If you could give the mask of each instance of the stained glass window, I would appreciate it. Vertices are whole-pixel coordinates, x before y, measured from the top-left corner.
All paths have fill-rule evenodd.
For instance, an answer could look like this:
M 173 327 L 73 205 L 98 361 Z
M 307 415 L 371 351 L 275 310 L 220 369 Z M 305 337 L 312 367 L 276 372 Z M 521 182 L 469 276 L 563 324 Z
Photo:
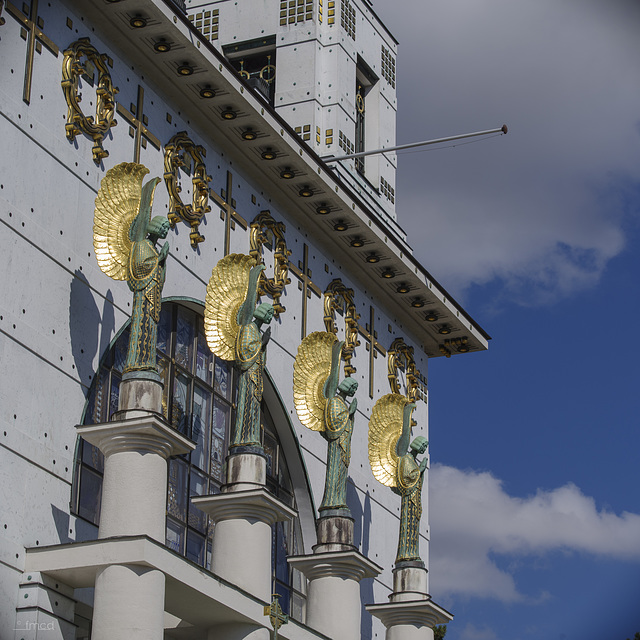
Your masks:
M 191 453 L 170 458 L 168 468 L 166 535 L 166 546 L 205 568 L 210 568 L 212 540 L 215 527 L 206 514 L 193 506 L 188 499 L 192 496 L 218 493 L 223 482 L 231 421 L 234 415 L 235 385 L 233 367 L 227 362 L 215 358 L 208 348 L 204 335 L 204 321 L 202 315 L 183 305 L 164 301 L 158 331 L 158 368 L 164 381 L 163 414 L 173 427 L 193 440 L 197 447 Z M 281 604 L 286 613 L 302 621 L 305 601 L 305 580 L 297 570 L 290 569 L 286 561 L 287 555 L 302 553 L 300 524 L 297 519 L 293 524 L 273 526 L 273 589 L 282 595 Z M 119 389 L 128 341 L 128 328 L 118 337 L 105 359 L 90 391 L 85 412 L 84 425 L 108 421 L 118 407 Z M 80 439 L 78 446 L 74 487 L 75 514 L 97 525 L 99 521 L 104 459 L 99 449 Z M 262 408 L 262 437 L 268 460 L 267 489 L 295 509 L 295 498 L 289 473 L 273 420 L 264 402 Z

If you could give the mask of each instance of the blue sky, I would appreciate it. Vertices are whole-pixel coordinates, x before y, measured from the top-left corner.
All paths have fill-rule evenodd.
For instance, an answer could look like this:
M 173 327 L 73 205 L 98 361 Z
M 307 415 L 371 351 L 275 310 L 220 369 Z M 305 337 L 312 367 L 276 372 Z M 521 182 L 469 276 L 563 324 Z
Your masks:
M 509 135 L 471 144 L 400 154 L 397 189 L 399 222 L 411 236 L 415 253 L 436 278 L 457 297 L 493 338 L 489 351 L 433 361 L 429 372 L 431 457 L 431 591 L 435 599 L 456 614 L 446 640 L 514 640 L 534 638 L 577 640 L 624 640 L 640 630 L 640 495 L 636 462 L 640 448 L 638 405 L 640 343 L 633 332 L 640 310 L 640 3 L 624 0 L 404 0 L 402 10 L 387 0 L 376 0 L 373 6 L 400 42 L 398 64 L 399 144 L 509 125 Z

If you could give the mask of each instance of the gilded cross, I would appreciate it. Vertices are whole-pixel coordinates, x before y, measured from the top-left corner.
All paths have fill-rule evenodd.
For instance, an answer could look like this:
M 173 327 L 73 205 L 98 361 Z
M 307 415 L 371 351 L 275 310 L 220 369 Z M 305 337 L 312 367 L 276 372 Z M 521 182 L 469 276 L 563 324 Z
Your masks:
M 57 57 L 59 52 L 58 46 L 43 33 L 44 23 L 43 18 L 38 15 L 38 0 L 33 0 L 29 6 L 25 1 L 22 5 L 22 10 L 17 9 L 11 2 L 6 1 L 6 10 L 11 15 L 22 25 L 20 33 L 21 37 L 27 42 L 23 99 L 26 104 L 30 104 L 31 90 L 33 72 L 33 68 L 35 53 L 41 54 L 43 45 L 52 53 Z
M 287 624 L 289 620 L 289 616 L 284 613 L 279 603 L 279 599 L 281 595 L 277 593 L 272 593 L 272 601 L 270 605 L 264 606 L 263 611 L 265 616 L 269 616 L 269 620 L 274 630 L 273 636 L 274 640 L 277 640 L 279 628 L 284 624 Z
M 303 261 L 298 263 L 298 267 L 295 267 L 290 261 L 289 269 L 300 281 L 297 286 L 302 292 L 302 312 L 301 335 L 301 339 L 306 338 L 307 328 L 308 301 L 311 297 L 312 291 L 319 299 L 322 293 L 318 287 L 311 281 L 312 273 L 308 263 L 308 244 L 303 244 Z
M 375 329 L 375 309 L 370 305 L 370 322 L 365 324 L 364 329 L 360 324 L 358 327 L 359 332 L 366 340 L 366 348 L 369 353 L 370 362 L 369 367 L 369 392 L 370 398 L 374 398 L 374 361 L 377 357 L 379 351 L 380 355 L 386 356 L 386 351 L 382 345 L 377 340 L 377 332 Z
M 151 143 L 156 149 L 160 150 L 161 142 L 147 129 L 148 119 L 143 111 L 144 101 L 144 89 L 139 84 L 136 104 L 130 103 L 131 111 L 127 110 L 121 103 L 117 103 L 117 112 L 129 123 L 129 134 L 134 140 L 134 163 L 140 163 L 141 147 L 147 149 L 147 141 Z
M 233 180 L 233 176 L 231 172 L 227 171 L 226 190 L 222 190 L 222 195 L 221 195 L 210 189 L 210 196 L 220 208 L 220 219 L 225 222 L 224 245 L 224 257 L 230 253 L 230 242 L 231 230 L 235 230 L 235 225 L 236 221 L 245 231 L 248 225 L 246 221 L 235 209 L 236 203 L 232 196 Z

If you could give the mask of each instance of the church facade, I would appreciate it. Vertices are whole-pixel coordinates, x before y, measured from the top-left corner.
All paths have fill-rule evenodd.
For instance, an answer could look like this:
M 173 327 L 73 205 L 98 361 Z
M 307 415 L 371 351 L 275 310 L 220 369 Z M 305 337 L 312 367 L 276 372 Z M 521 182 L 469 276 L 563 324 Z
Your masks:
M 377 401 L 391 393 L 415 404 L 406 433 L 428 439 L 428 360 L 487 349 L 489 337 L 416 260 L 395 213 L 395 154 L 342 159 L 338 157 L 395 145 L 397 44 L 367 0 L 191 0 L 0 0 L 0 106 L 3 149 L 0 159 L 3 289 L 0 322 L 1 383 L 0 638 L 268 638 L 275 633 L 285 638 L 433 638 L 431 627 L 452 619 L 428 594 L 428 450 L 422 449 L 420 514 L 408 516 L 398 494 L 375 479 L 368 426 Z M 151 392 L 139 380 L 132 386 L 125 370 L 134 301 L 130 288 L 101 271 L 94 219 L 95 202 L 106 174 L 122 163 L 141 163 L 159 180 L 151 210 L 171 223 L 156 347 L 158 383 Z M 245 254 L 264 266 L 258 301 L 273 305 L 260 400 L 257 472 L 244 448 L 234 463 L 229 454 L 238 407 L 240 368 L 212 351 L 207 340 L 206 297 L 212 269 L 231 254 Z M 317 331 L 333 334 L 343 343 L 338 375 L 356 382 L 344 510 L 323 520 L 321 506 L 327 473 L 327 438 L 304 423 L 294 393 L 294 364 L 302 342 Z M 395 548 L 405 526 L 415 526 L 420 555 L 398 564 Z

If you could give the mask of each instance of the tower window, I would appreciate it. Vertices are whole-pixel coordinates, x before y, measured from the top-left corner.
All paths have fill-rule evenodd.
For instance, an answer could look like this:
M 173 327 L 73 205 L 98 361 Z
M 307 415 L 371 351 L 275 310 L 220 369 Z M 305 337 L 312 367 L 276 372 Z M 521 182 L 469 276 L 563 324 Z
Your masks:
M 280 5 L 280 25 L 283 26 L 289 24 L 296 24 L 311 20 L 313 17 L 313 0 L 281 0 Z M 322 0 L 320 0 L 320 6 L 319 13 L 321 22 L 322 8 Z
M 276 72 L 276 59 L 275 36 L 222 47 L 225 56 L 240 75 L 244 78 L 272 104 L 274 103 Z
M 382 177 L 380 177 L 380 191 L 392 204 L 395 203 L 395 191 L 393 187 Z
M 381 65 L 381 71 L 382 75 L 393 88 L 395 88 L 396 75 L 395 68 L 395 59 L 389 50 L 382 44 Z
M 219 10 L 215 9 L 188 15 L 188 19 L 192 22 L 197 29 L 201 31 L 205 38 L 210 41 L 217 40 L 219 33 Z
M 358 56 L 356 71 L 355 110 L 355 153 L 364 152 L 366 149 L 366 130 L 369 125 L 366 121 L 366 116 L 367 96 L 373 86 L 377 83 L 378 79 L 375 74 L 362 58 Z M 365 159 L 361 157 L 355 159 L 355 164 L 357 171 L 364 176 L 365 170 Z
M 356 13 L 354 8 L 349 0 L 342 0 L 341 9 L 341 24 L 349 36 L 355 41 L 356 37 Z
M 366 112 L 365 105 L 365 87 L 357 80 L 356 93 L 356 114 L 355 137 L 355 153 L 365 152 L 365 116 Z M 358 172 L 364 175 L 364 158 L 359 157 L 355 159 L 355 165 Z

